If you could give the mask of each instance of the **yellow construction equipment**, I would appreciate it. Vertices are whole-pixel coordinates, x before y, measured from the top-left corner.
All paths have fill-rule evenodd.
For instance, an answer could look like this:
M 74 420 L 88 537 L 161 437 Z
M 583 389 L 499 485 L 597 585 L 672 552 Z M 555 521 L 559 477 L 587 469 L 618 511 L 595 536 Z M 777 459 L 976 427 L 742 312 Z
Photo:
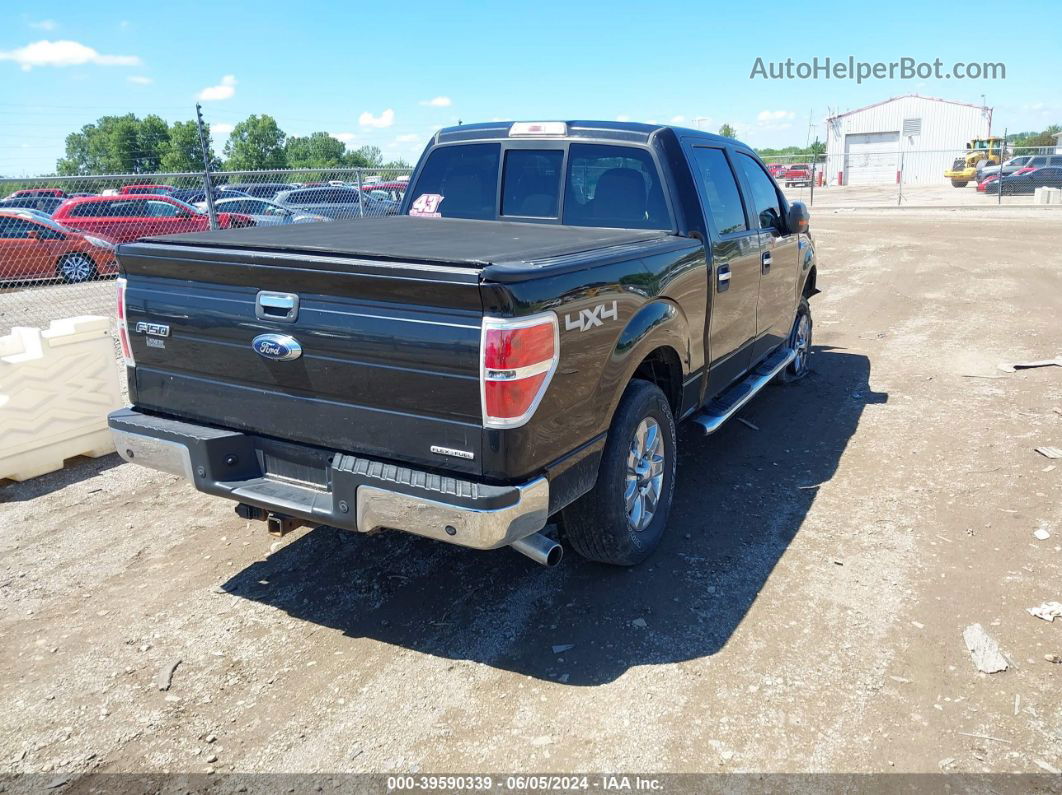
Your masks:
M 993 165 L 1002 163 L 1002 150 L 1005 142 L 1002 137 L 974 138 L 966 144 L 966 154 L 955 159 L 952 168 L 944 172 L 944 176 L 950 180 L 953 186 L 959 188 L 964 187 L 974 178 L 978 168 L 987 165 Z

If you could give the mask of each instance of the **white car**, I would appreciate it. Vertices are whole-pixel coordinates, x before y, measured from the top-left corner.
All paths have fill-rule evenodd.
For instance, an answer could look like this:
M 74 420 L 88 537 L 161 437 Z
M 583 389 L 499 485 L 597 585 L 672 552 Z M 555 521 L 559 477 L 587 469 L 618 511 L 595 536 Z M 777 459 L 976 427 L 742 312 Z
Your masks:
M 254 220 L 256 226 L 263 226 L 330 221 L 328 217 L 285 207 L 267 200 L 251 197 L 235 197 L 217 200 L 215 206 L 217 212 L 239 213 L 249 216 Z M 202 211 L 206 211 L 206 202 L 200 202 L 195 205 Z

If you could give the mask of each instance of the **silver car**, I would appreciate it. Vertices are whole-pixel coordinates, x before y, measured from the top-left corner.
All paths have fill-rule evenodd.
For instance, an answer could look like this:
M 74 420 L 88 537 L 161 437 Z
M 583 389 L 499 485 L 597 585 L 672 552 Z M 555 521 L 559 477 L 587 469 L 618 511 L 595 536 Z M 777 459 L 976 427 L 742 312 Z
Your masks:
M 354 187 L 322 186 L 283 191 L 275 197 L 275 202 L 289 209 L 322 215 L 334 219 L 354 218 L 359 216 L 372 217 L 397 214 L 398 203 L 373 198 Z
M 217 200 L 214 205 L 218 212 L 240 213 L 251 217 L 254 221 L 256 226 L 264 226 L 327 221 L 332 220 L 323 215 L 308 212 L 295 208 L 288 208 L 268 200 L 250 197 L 235 197 Z M 206 210 L 206 202 L 201 202 L 196 205 L 201 210 Z

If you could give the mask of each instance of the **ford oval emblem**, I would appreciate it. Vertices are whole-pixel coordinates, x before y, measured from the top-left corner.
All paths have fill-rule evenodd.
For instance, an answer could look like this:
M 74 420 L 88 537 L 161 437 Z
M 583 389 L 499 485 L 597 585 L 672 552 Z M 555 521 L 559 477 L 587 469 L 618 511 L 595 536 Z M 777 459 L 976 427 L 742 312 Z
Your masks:
M 299 358 L 302 354 L 302 346 L 291 336 L 270 333 L 257 336 L 252 342 L 252 347 L 256 353 L 265 358 L 276 361 L 289 361 Z

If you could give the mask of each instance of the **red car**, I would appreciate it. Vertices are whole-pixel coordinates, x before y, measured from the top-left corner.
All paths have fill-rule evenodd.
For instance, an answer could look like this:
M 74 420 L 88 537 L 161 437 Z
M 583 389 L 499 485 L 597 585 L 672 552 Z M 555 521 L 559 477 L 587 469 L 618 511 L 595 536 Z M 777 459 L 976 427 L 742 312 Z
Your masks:
M 987 192 L 987 186 L 994 182 L 1000 178 L 1000 173 L 991 175 L 978 184 L 976 190 L 979 192 Z M 1024 167 L 1014 172 L 1015 175 L 1023 174 L 1035 170 L 1033 167 Z M 998 193 L 998 191 L 993 191 L 991 192 Z
M 134 184 L 122 186 L 119 190 L 119 195 L 141 195 L 145 194 L 158 195 L 167 195 L 175 190 L 174 186 L 157 184 Z
M 779 180 L 786 169 L 786 165 L 781 163 L 772 163 L 767 165 L 767 169 L 771 176 Z
M 363 185 L 361 189 L 374 198 L 399 203 L 401 202 L 408 187 L 408 182 L 389 181 Z
M 128 242 L 142 237 L 209 230 L 209 218 L 190 205 L 168 196 L 156 195 L 122 195 L 68 199 L 52 215 L 53 219 L 65 226 L 87 233 L 104 235 L 118 242 Z M 246 215 L 222 212 L 217 214 L 220 228 L 235 228 L 255 225 L 253 219 Z
M 14 211 L 0 211 L 0 285 L 16 286 L 29 281 L 59 277 L 70 283 L 88 281 L 101 275 L 117 273 L 117 265 L 114 255 L 115 243 L 108 239 L 79 233 L 48 219 Z
M 781 179 L 785 187 L 800 186 L 810 186 L 811 182 L 811 167 L 807 164 L 791 164 L 787 166 L 782 174 Z
M 36 189 L 24 189 L 15 191 L 5 198 L 9 199 L 18 198 L 45 197 L 65 198 L 67 195 L 65 191 L 55 188 L 38 188 Z

